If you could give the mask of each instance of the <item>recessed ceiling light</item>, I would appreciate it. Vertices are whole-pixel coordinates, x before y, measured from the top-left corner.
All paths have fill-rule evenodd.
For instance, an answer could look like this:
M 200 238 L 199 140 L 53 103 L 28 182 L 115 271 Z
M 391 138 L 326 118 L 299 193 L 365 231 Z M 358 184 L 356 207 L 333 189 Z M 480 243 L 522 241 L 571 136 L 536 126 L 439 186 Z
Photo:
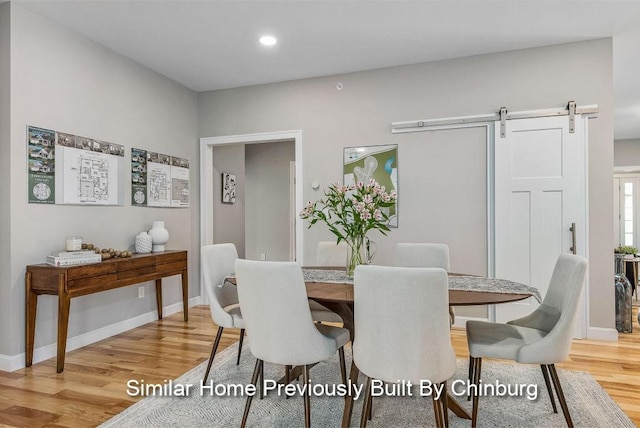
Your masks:
M 265 46 L 272 46 L 276 44 L 277 43 L 277 39 L 273 36 L 267 35 L 265 35 L 259 38 L 260 43 Z

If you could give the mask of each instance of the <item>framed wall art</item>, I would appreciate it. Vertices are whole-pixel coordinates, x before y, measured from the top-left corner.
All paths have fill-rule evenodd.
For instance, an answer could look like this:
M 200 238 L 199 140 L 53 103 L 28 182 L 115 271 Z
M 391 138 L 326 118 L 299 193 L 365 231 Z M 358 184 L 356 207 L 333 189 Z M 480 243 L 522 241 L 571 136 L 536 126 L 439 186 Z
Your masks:
M 131 184 L 132 206 L 147 207 L 189 207 L 190 187 L 189 168 L 191 162 L 187 159 L 135 148 L 131 148 Z
M 344 147 L 344 164 L 343 171 L 345 184 L 355 184 L 359 182 L 367 183 L 370 179 L 374 179 L 379 183 L 384 186 L 386 191 L 390 192 L 394 190 L 399 194 L 398 187 L 398 145 L 377 145 L 373 146 Z M 399 195 L 398 202 L 394 207 L 390 208 L 388 213 L 389 217 L 388 227 L 398 227 L 398 213 Z
M 222 173 L 222 203 L 226 203 L 231 204 L 235 203 L 236 197 L 236 175 L 228 173 Z
M 120 178 L 124 170 L 124 146 L 94 139 L 28 125 L 27 132 L 29 203 L 87 205 L 123 205 L 124 186 Z

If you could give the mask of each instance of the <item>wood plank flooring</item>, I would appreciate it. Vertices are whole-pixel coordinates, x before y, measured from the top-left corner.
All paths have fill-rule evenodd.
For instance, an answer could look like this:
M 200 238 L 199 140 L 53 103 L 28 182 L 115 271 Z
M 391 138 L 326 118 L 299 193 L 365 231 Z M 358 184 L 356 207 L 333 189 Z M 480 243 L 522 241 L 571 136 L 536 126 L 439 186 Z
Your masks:
M 131 379 L 158 383 L 175 378 L 208 358 L 217 327 L 211 321 L 208 306 L 190 308 L 189 323 L 184 323 L 180 313 L 68 353 L 64 373 L 56 374 L 55 358 L 12 373 L 0 372 L 0 426 L 37 427 L 89 427 L 98 425 L 139 400 L 126 395 L 126 382 Z M 640 328 L 636 322 L 633 334 L 620 334 L 618 343 L 581 340 L 574 342 L 570 358 L 557 367 L 573 370 L 589 371 L 635 423 L 640 425 Z M 464 329 L 454 329 L 451 335 L 458 357 L 468 357 Z M 219 349 L 223 349 L 237 341 L 239 331 L 225 329 Z

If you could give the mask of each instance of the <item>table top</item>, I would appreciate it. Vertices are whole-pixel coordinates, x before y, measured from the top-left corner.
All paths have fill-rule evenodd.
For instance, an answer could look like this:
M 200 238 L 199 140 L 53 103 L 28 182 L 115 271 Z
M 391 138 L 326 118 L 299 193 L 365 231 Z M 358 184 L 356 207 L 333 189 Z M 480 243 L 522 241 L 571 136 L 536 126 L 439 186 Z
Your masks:
M 170 258 L 173 256 L 177 256 L 182 259 L 182 253 L 186 254 L 188 250 L 166 250 L 161 252 L 143 253 L 134 253 L 128 257 L 114 257 L 94 263 L 89 263 L 74 265 L 56 266 L 45 263 L 31 264 L 27 266 L 27 270 L 34 268 L 61 269 L 59 270 L 81 268 L 91 266 L 96 266 L 121 263 L 135 263 L 140 259 L 147 259 L 153 257 L 159 257 Z
M 532 297 L 541 302 L 539 291 L 532 287 L 506 280 L 453 273 L 449 273 L 449 306 L 463 306 L 497 304 L 517 301 Z M 303 271 L 305 278 L 305 284 L 308 297 L 320 303 L 326 302 L 343 303 L 352 305 L 354 300 L 353 280 L 347 278 L 344 274 L 344 269 L 321 267 L 304 267 Z M 235 283 L 235 278 L 229 278 L 231 282 Z
M 449 290 L 449 306 L 464 306 L 494 304 L 507 303 L 522 300 L 532 296 L 531 294 L 500 293 L 480 291 L 456 290 Z M 305 282 L 308 297 L 320 303 L 325 302 L 332 302 L 353 304 L 354 298 L 353 284 L 312 282 Z

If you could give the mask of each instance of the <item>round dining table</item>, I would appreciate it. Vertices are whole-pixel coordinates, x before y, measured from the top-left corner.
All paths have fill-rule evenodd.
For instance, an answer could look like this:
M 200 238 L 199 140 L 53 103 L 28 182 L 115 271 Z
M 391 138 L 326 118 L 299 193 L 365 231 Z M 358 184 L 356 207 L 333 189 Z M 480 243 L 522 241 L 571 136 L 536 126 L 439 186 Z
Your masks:
M 509 281 L 457 273 L 449 273 L 450 288 L 449 293 L 449 306 L 465 306 L 499 304 L 513 302 L 533 297 L 540 300 L 539 296 L 531 287 Z M 340 315 L 346 328 L 350 331 L 352 339 L 354 332 L 353 318 L 354 296 L 354 290 L 352 278 L 341 281 L 338 272 L 344 272 L 344 268 L 328 267 L 305 267 L 303 269 L 308 297 Z M 489 283 L 489 287 L 483 288 L 461 289 L 455 288 L 456 284 L 462 282 L 469 282 L 473 284 Z M 320 277 L 314 279 L 315 273 L 323 271 L 331 271 L 336 273 L 336 279 L 324 280 Z M 500 285 L 506 283 L 514 288 L 514 292 L 497 291 L 496 284 Z
M 537 290 L 525 285 L 506 280 L 454 273 L 449 273 L 449 306 L 464 306 L 498 304 L 518 301 L 533 297 L 540 301 L 540 296 Z M 353 280 L 344 276 L 344 269 L 321 267 L 303 268 L 307 297 L 317 302 L 338 314 L 343 320 L 343 326 L 349 330 L 352 341 L 354 337 L 354 293 Z M 462 419 L 471 419 L 471 415 L 448 393 L 448 404 L 451 411 Z M 346 399 L 343 414 L 342 427 L 350 426 L 353 403 L 352 399 Z M 359 371 L 356 366 L 352 364 L 349 377 L 352 382 L 357 382 Z M 504 290 L 514 290 L 508 293 Z M 467 288 L 461 289 L 455 287 Z
M 537 289 L 521 284 L 506 280 L 456 273 L 449 273 L 449 306 L 464 306 L 498 304 L 518 301 L 532 297 L 541 302 L 540 294 Z M 343 326 L 349 330 L 352 341 L 354 337 L 354 294 L 353 279 L 344 276 L 344 268 L 332 267 L 304 267 L 303 274 L 308 298 L 317 302 L 338 314 L 343 320 Z M 448 401 L 450 410 L 459 417 L 465 419 L 471 419 L 471 415 L 457 403 L 453 397 L 449 397 Z M 342 426 L 346 428 L 350 424 L 353 401 L 347 398 L 344 408 Z M 358 380 L 359 371 L 353 363 L 349 377 L 354 384 Z M 295 378 L 300 372 L 301 367 L 294 367 L 291 372 L 289 379 Z M 231 275 L 224 280 L 235 284 L 235 277 Z
M 506 280 L 456 273 L 449 273 L 449 306 L 463 306 L 484 305 L 508 303 L 526 299 L 532 296 L 541 303 L 541 298 L 537 289 L 526 285 Z M 335 267 L 303 267 L 303 274 L 308 298 L 317 302 L 340 315 L 343 320 L 344 327 L 348 329 L 353 340 L 354 334 L 354 319 L 353 315 L 354 301 L 353 278 L 347 278 L 344 272 L 345 268 Z M 223 280 L 236 284 L 235 275 L 230 275 Z

